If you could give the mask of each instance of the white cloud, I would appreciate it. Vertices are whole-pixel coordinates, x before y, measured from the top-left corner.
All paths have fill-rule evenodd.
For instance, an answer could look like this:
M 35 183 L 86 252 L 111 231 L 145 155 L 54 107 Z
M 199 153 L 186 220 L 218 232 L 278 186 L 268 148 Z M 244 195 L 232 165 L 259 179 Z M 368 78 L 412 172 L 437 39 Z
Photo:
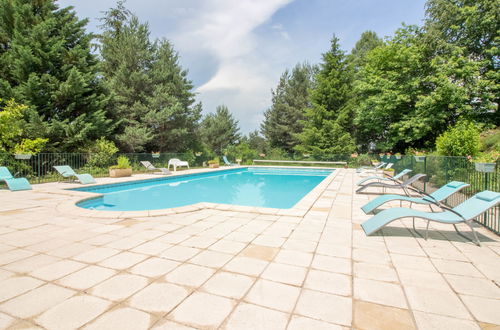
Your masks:
M 269 44 L 263 45 L 261 37 L 255 32 L 256 28 L 269 21 L 275 12 L 294 0 L 207 0 L 199 3 L 200 7 L 196 14 L 192 15 L 186 20 L 181 21 L 177 32 L 173 38 L 174 46 L 182 53 L 198 53 L 197 59 L 203 60 L 200 53 L 215 57 L 217 62 L 217 69 L 213 75 L 197 89 L 198 99 L 203 101 L 205 111 L 213 111 L 218 104 L 226 104 L 239 120 L 244 131 L 258 126 L 262 113 L 270 104 L 271 95 L 270 91 L 277 83 L 277 78 L 284 68 L 273 65 L 273 58 L 268 54 L 274 52 L 269 49 Z M 285 39 L 289 39 L 288 33 L 279 24 L 278 33 Z

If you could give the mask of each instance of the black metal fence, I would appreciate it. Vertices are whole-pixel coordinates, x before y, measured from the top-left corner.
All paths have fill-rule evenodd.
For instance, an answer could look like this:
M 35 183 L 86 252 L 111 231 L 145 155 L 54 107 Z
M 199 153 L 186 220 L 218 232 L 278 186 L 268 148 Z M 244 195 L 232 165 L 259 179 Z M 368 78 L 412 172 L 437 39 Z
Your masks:
M 500 167 L 498 163 L 494 171 L 489 173 L 480 172 L 476 170 L 474 164 L 464 157 L 453 157 L 431 156 L 421 157 L 409 156 L 395 157 L 397 156 L 362 155 L 355 157 L 348 155 L 334 155 L 317 159 L 308 155 L 259 155 L 260 160 L 290 160 L 301 161 L 305 160 L 316 161 L 346 161 L 349 167 L 355 167 L 369 164 L 371 158 L 394 163 L 393 168 L 398 172 L 406 168 L 412 169 L 414 173 L 427 173 L 426 179 L 416 183 L 415 187 L 424 191 L 430 193 L 449 181 L 461 181 L 469 183 L 469 187 L 454 195 L 447 200 L 447 205 L 456 206 L 477 192 L 484 190 L 500 191 Z M 35 155 L 28 159 L 18 159 L 14 154 L 0 153 L 0 166 L 6 166 L 17 177 L 26 177 L 33 183 L 57 182 L 60 178 L 52 166 L 59 165 L 68 165 L 79 172 L 89 173 L 96 177 L 105 177 L 109 175 L 108 167 L 116 163 L 117 157 L 123 155 L 129 159 L 134 172 L 145 172 L 145 168 L 139 162 L 146 160 L 151 162 L 157 167 L 166 167 L 170 158 L 177 158 L 188 161 L 192 167 L 200 167 L 205 165 L 209 155 L 189 153 L 163 153 L 159 154 L 143 153 L 123 153 L 110 156 L 109 155 L 82 153 L 43 153 Z M 498 206 L 478 218 L 478 222 L 482 224 L 494 232 L 500 235 L 500 207 Z M 304 164 L 297 163 L 296 165 L 304 166 Z
M 476 193 L 485 190 L 500 192 L 500 167 L 498 161 L 493 172 L 481 172 L 476 170 L 475 164 L 471 162 L 465 157 L 428 156 L 424 157 L 404 156 L 400 159 L 396 159 L 382 156 L 382 160 L 394 162 L 393 168 L 398 172 L 406 168 L 413 170 L 410 174 L 423 173 L 428 174 L 425 179 L 414 184 L 415 187 L 428 193 L 431 193 L 446 183 L 452 181 L 462 181 L 470 184 L 470 186 L 451 196 L 446 202 L 449 206 L 453 207 L 461 203 Z M 477 221 L 494 232 L 500 235 L 500 206 L 497 206 L 479 217 Z

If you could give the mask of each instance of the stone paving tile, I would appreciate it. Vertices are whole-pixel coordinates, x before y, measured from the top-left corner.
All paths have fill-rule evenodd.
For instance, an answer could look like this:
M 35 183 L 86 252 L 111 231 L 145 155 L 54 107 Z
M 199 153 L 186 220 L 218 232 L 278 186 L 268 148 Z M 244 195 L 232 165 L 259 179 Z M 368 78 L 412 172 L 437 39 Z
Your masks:
M 97 266 L 89 266 L 69 275 L 58 280 L 57 283 L 64 286 L 80 290 L 84 290 L 89 288 L 107 279 L 116 274 L 116 271 L 110 269 Z
M 500 288 L 491 281 L 486 279 L 453 275 L 444 275 L 456 293 L 470 295 L 500 300 Z
M 344 297 L 325 293 L 308 290 L 303 290 L 296 307 L 295 313 L 315 319 L 342 325 L 350 326 L 352 319 L 352 298 Z
M 122 300 L 130 296 L 148 284 L 148 280 L 142 276 L 132 275 L 122 274 L 124 275 L 116 275 L 94 287 L 91 291 L 93 295 L 115 301 Z
M 253 276 L 258 276 L 264 269 L 268 264 L 268 262 L 252 258 L 244 257 L 235 257 L 227 264 L 224 267 L 225 270 L 242 274 Z
M 205 283 L 202 288 L 207 292 L 231 298 L 239 299 L 242 298 L 255 281 L 255 279 L 251 277 L 243 275 L 226 272 L 221 272 L 216 274 Z
M 15 322 L 15 319 L 8 315 L 0 312 L 0 328 L 5 329 L 6 329 L 12 324 Z
M 177 285 L 166 283 L 153 283 L 132 296 L 129 300 L 130 306 L 146 311 L 156 313 L 160 312 L 164 314 L 169 312 L 188 296 L 189 292 L 186 288 Z
M 357 278 L 361 278 L 379 281 L 394 282 L 399 282 L 398 276 L 395 270 L 391 266 L 385 265 L 357 262 L 354 262 L 354 274 Z
M 461 299 L 477 320 L 484 322 L 493 324 L 500 325 L 500 313 L 498 312 L 500 309 L 500 301 L 497 299 L 492 299 L 480 297 L 461 295 Z
M 316 270 L 310 270 L 305 281 L 304 286 L 306 288 L 318 291 L 321 291 L 338 295 L 348 296 L 352 296 L 352 290 L 351 286 L 352 278 L 347 275 L 328 272 Z
M 75 291 L 64 288 L 52 284 L 48 284 L 30 291 L 22 295 L 12 299 L 0 305 L 0 310 L 14 316 L 21 318 L 30 318 L 69 298 L 75 294 Z
M 321 270 L 351 275 L 352 271 L 351 266 L 351 261 L 350 259 L 334 257 L 320 255 L 316 255 L 312 263 L 311 267 L 316 269 Z
M 306 274 L 307 270 L 306 268 L 276 263 L 271 263 L 262 274 L 262 278 L 293 285 L 300 286 L 303 284 Z
M 448 225 L 432 224 L 427 241 L 411 232 L 411 218 L 393 222 L 376 235 L 366 236 L 359 224 L 369 218 L 359 208 L 377 194 L 363 195 L 353 193 L 359 176 L 351 170 L 337 169 L 333 177 L 322 183 L 292 210 L 267 209 L 205 203 L 163 213 L 157 211 L 129 213 L 103 213 L 103 218 L 87 217 L 88 211 L 75 210 L 72 204 L 78 198 L 69 195 L 56 184 L 35 185 L 33 191 L 12 194 L 0 189 L 0 328 L 115 328 L 191 329 L 195 328 L 248 329 L 401 329 L 418 327 L 422 329 L 492 329 L 499 326 L 500 238 L 476 225 L 484 242 L 479 248 L 457 235 Z M 99 182 L 115 182 L 121 179 L 98 178 Z M 418 230 L 425 230 L 425 222 L 417 221 Z M 157 177 L 138 174 L 133 179 Z M 208 312 L 213 304 L 216 313 Z M 63 188 L 80 186 L 68 184 Z
M 179 262 L 156 257 L 152 257 L 136 265 L 129 270 L 132 273 L 149 277 L 156 277 L 164 275 L 172 270 L 181 264 Z
M 119 308 L 115 310 L 109 312 L 103 315 L 90 324 L 84 327 L 83 329 L 94 330 L 118 329 L 123 330 L 137 330 L 148 329 L 150 325 L 151 316 L 149 314 L 130 308 L 126 307 L 124 308 Z
M 37 323 L 48 329 L 59 329 L 63 330 L 70 329 L 75 329 L 82 326 L 104 312 L 111 304 L 111 303 L 105 300 L 88 295 L 82 295 L 73 297 L 55 306 L 48 310 L 40 316 L 36 318 Z
M 342 330 L 343 328 L 342 326 L 320 321 L 305 317 L 297 316 L 293 316 L 286 330 L 301 330 L 305 329 L 326 330 Z
M 215 271 L 213 269 L 195 265 L 185 264 L 178 267 L 166 275 L 165 278 L 168 282 L 184 285 L 192 287 L 197 287 L 203 284 L 206 280 L 212 276 Z
M 416 329 L 411 314 L 407 309 L 403 309 L 386 306 L 364 301 L 354 300 L 354 314 L 353 327 L 356 329 L 378 329 L 382 330 L 391 329 Z
M 21 276 L 19 277 L 11 277 L 6 279 L 0 283 L 0 302 L 5 301 L 9 299 L 24 293 L 37 287 L 38 287 L 45 283 L 31 277 Z
M 311 263 L 313 257 L 313 253 L 306 253 L 281 249 L 275 258 L 274 261 L 279 263 L 293 265 L 297 266 L 308 267 Z
M 443 329 L 466 330 L 479 330 L 482 328 L 478 324 L 472 321 L 455 318 L 434 314 L 415 311 L 413 313 L 416 323 L 419 329 L 426 330 Z
M 219 268 L 226 264 L 229 260 L 233 258 L 233 255 L 214 251 L 205 250 L 197 255 L 188 261 L 191 263 L 208 267 Z
M 464 319 L 472 319 L 469 313 L 458 297 L 451 290 L 442 290 L 429 288 L 405 286 L 404 289 L 410 305 L 412 309 L 419 311 L 443 315 Z
M 169 316 L 172 320 L 192 325 L 198 327 L 211 328 L 215 328 L 219 326 L 229 314 L 232 310 L 235 303 L 229 299 L 201 292 L 199 293 L 194 293 L 177 307 Z
M 356 299 L 401 308 L 407 308 L 405 296 L 403 291 L 399 285 L 386 282 L 376 281 L 358 278 L 354 278 L 354 298 Z
M 285 312 L 292 312 L 300 292 L 300 288 L 293 286 L 275 282 L 264 280 L 258 280 L 244 299 L 245 301 Z
M 236 308 L 229 318 L 223 329 L 231 330 L 234 329 L 248 329 L 271 330 L 278 330 L 286 328 L 288 317 L 285 313 L 258 306 L 251 304 L 241 303 Z

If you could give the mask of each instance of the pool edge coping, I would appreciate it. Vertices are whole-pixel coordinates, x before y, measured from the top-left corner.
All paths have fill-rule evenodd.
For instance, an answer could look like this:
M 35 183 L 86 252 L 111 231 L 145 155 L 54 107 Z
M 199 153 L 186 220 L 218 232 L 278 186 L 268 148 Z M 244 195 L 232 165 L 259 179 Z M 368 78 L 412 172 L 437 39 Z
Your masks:
M 258 207 L 216 203 L 201 202 L 185 206 L 155 210 L 129 211 L 115 211 L 93 210 L 82 208 L 75 204 L 83 201 L 101 196 L 103 194 L 71 190 L 69 190 L 80 186 L 67 188 L 55 189 L 40 189 L 39 192 L 49 193 L 67 196 L 71 198 L 56 205 L 56 210 L 61 213 L 65 214 L 69 213 L 73 215 L 93 218 L 110 219 L 125 219 L 139 217 L 153 217 L 185 213 L 206 209 L 210 209 L 228 211 L 253 213 L 267 215 L 294 216 L 304 216 L 311 208 L 315 202 L 343 168 L 309 167 L 298 167 L 309 169 L 334 169 L 331 173 L 301 199 L 291 208 L 287 209 Z M 204 169 L 196 173 L 206 173 L 226 170 L 236 168 L 234 167 L 224 167 L 217 169 Z M 249 165 L 244 167 L 264 167 L 291 168 L 284 166 L 267 166 Z M 122 182 L 147 180 L 153 178 L 136 178 Z M 195 173 L 182 174 L 182 172 L 174 176 L 178 176 Z M 96 185 L 106 185 L 101 183 Z

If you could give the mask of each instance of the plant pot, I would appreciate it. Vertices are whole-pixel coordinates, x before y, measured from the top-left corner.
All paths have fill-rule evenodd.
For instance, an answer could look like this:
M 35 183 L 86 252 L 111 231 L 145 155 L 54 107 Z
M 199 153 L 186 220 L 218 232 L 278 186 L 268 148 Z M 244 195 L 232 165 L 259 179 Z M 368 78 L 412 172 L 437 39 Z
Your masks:
M 496 167 L 496 163 L 486 163 L 474 162 L 476 171 L 480 172 L 489 173 L 494 172 Z
M 209 168 L 219 168 L 219 164 L 209 164 Z
M 159 152 L 158 154 L 152 154 L 152 158 L 159 158 L 160 156 Z
M 32 155 L 33 154 L 15 154 L 15 159 L 25 160 L 30 159 L 31 159 Z
M 395 158 L 399 160 L 403 157 L 400 155 L 395 155 Z
M 131 168 L 128 168 L 124 169 L 109 169 L 109 173 L 110 177 L 116 178 L 119 177 L 127 177 L 132 175 L 132 170 Z
M 416 162 L 424 162 L 426 157 L 427 156 L 414 156 Z

